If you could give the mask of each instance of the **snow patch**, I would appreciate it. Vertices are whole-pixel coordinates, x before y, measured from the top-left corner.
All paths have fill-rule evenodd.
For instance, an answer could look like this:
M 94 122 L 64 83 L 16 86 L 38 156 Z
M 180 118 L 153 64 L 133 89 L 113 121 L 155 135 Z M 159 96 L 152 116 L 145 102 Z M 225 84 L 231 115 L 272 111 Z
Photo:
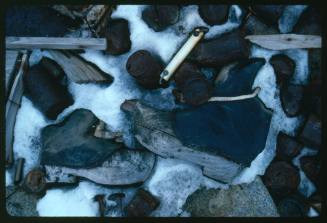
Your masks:
M 302 13 L 308 6 L 306 5 L 289 5 L 291 6 L 286 6 L 282 15 L 279 21 L 279 29 L 281 32 L 282 33 L 290 33 L 297 22 Z

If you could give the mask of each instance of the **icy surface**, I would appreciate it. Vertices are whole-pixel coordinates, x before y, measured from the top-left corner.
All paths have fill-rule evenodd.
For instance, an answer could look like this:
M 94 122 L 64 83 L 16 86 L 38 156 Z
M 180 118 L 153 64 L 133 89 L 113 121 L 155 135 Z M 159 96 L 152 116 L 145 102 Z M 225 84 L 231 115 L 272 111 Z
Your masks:
M 306 5 L 289 5 L 291 6 L 286 6 L 284 11 L 279 21 L 279 29 L 281 32 L 282 33 L 290 33 L 297 22 L 302 13 L 308 6 Z

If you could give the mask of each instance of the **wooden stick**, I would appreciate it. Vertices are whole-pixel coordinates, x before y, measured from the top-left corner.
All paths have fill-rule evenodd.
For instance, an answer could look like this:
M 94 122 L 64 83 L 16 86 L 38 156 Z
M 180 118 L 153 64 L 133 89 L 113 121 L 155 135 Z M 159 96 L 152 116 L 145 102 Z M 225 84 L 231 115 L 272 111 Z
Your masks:
M 85 49 L 102 50 L 106 50 L 106 38 L 73 38 L 51 37 L 6 37 L 6 49 L 33 49 L 37 48 L 44 49 L 72 49 L 70 50 L 79 49 Z
M 247 39 L 251 42 L 256 44 L 262 47 L 273 50 L 298 49 L 296 48 L 321 48 L 321 36 L 313 35 L 308 35 L 288 34 L 274 34 L 270 35 L 249 35 L 244 38 Z

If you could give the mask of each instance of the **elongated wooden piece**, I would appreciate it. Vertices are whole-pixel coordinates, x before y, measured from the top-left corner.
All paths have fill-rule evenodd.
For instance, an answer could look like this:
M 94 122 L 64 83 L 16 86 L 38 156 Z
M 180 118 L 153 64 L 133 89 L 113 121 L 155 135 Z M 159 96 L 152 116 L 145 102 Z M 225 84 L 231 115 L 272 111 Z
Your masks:
M 102 50 L 106 50 L 106 38 L 78 38 L 56 37 L 6 37 L 6 49 L 33 49 L 37 48 L 44 49 L 72 49 L 70 50 L 79 49 L 85 49 Z
M 308 35 L 288 34 L 274 34 L 270 35 L 249 35 L 244 38 L 247 39 L 251 42 L 256 44 L 262 47 L 273 50 L 283 50 L 287 49 L 306 48 L 321 48 L 321 36 L 313 35 Z

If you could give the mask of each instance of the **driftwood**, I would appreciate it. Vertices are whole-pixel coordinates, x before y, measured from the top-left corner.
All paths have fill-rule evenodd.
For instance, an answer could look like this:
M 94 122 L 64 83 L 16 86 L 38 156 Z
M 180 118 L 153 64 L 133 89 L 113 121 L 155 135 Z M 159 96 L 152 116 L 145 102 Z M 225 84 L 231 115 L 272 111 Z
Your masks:
M 42 49 L 85 49 L 102 50 L 106 50 L 106 38 L 83 38 L 49 37 L 6 37 L 6 49 L 33 49 L 37 48 Z
M 20 106 L 21 99 L 23 94 L 23 82 L 22 80 L 23 74 L 26 70 L 28 66 L 28 61 L 29 55 L 28 53 L 24 53 L 22 57 L 19 69 L 12 86 L 8 98 L 6 105 L 6 111 L 5 115 L 6 121 L 6 145 L 5 143 L 6 149 L 6 165 L 10 166 L 12 164 L 13 160 L 13 138 L 14 128 L 16 117 L 16 115 Z
M 19 59 L 21 59 L 22 54 L 17 51 L 11 50 L 7 50 L 5 56 L 6 61 L 5 64 L 5 70 L 6 74 L 5 79 L 6 97 L 6 99 L 7 99 L 9 92 L 13 83 L 14 77 L 15 79 L 15 74 L 17 74 L 17 71 L 19 67 Z
M 70 80 L 77 83 L 88 83 L 92 82 L 101 83 L 113 83 L 113 78 L 110 74 L 106 73 L 94 64 L 86 60 L 80 56 L 67 51 L 50 50 L 48 51 L 53 58 L 63 69 Z
M 270 35 L 249 35 L 244 38 L 247 39 L 251 42 L 256 44 L 262 47 L 273 50 L 298 49 L 296 48 L 321 48 L 321 37 L 316 35 L 307 35 L 287 34 L 274 34 Z

